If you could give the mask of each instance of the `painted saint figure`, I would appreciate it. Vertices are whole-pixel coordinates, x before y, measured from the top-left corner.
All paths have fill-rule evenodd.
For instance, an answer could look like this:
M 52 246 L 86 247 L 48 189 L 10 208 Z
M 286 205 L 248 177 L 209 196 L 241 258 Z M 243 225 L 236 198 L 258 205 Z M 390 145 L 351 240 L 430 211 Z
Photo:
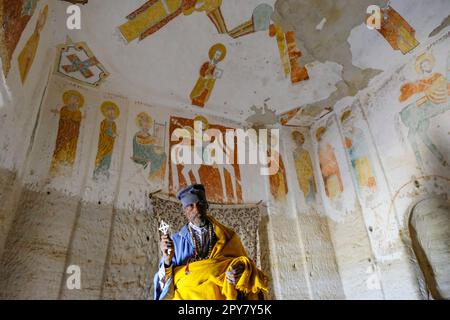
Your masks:
M 227 50 L 224 45 L 219 43 L 211 47 L 209 51 L 209 55 L 210 61 L 203 64 L 201 68 L 198 80 L 193 90 L 190 95 L 191 100 L 192 104 L 200 107 L 204 107 L 208 100 L 214 88 L 215 84 L 217 78 L 220 78 L 221 74 L 221 70 L 217 68 L 217 64 L 225 58 Z
M 306 202 L 310 203 L 315 201 L 316 187 L 315 179 L 314 175 L 314 171 L 311 158 L 309 153 L 303 146 L 305 142 L 305 138 L 303 134 L 297 130 L 292 133 L 292 137 L 297 146 L 293 153 L 297 177 L 298 184 L 304 195 Z
M 128 43 L 138 38 L 142 40 L 147 37 L 156 32 L 182 13 L 185 15 L 189 15 L 195 11 L 204 12 L 207 14 L 219 33 L 226 33 L 227 29 L 220 8 L 222 0 L 149 0 L 140 7 L 125 18 L 129 21 L 119 26 L 119 31 Z
M 319 144 L 319 161 L 323 179 L 326 193 L 327 197 L 332 200 L 336 199 L 344 190 L 341 176 L 339 167 L 335 153 L 333 147 L 327 142 L 322 141 L 322 137 L 326 130 L 323 126 L 317 130 L 316 135 L 317 140 Z
M 353 175 L 359 188 L 363 188 L 376 189 L 376 180 L 372 168 L 369 151 L 366 143 L 367 143 L 365 136 L 362 130 L 354 126 L 351 121 L 351 110 L 346 110 L 341 117 L 341 122 L 343 126 L 345 139 L 345 146 L 351 162 L 352 170 Z
M 424 168 L 422 157 L 420 153 L 418 143 L 422 142 L 440 162 L 444 166 L 448 165 L 447 161 L 428 135 L 428 131 L 430 126 L 430 119 L 440 114 L 450 110 L 449 98 L 450 92 L 450 55 L 447 59 L 447 72 L 446 77 L 439 73 L 432 73 L 435 63 L 435 59 L 431 53 L 424 53 L 417 58 L 416 63 L 416 70 L 418 74 L 423 76 L 423 79 L 413 83 L 406 83 L 401 88 L 400 102 L 404 102 L 413 96 L 420 94 L 421 97 L 407 106 L 399 113 L 402 121 L 408 129 L 408 138 L 414 151 L 419 168 Z
M 273 168 L 278 168 L 277 172 L 273 174 L 269 175 L 269 181 L 270 191 L 273 197 L 276 201 L 280 201 L 285 200 L 288 192 L 288 185 L 286 176 L 286 172 L 283 160 L 278 150 L 279 141 L 278 140 L 278 136 L 269 133 L 270 147 L 267 151 L 269 162 L 268 167 Z M 276 161 L 276 164 L 272 163 Z
M 38 47 L 40 39 L 40 34 L 44 27 L 47 20 L 48 12 L 48 6 L 46 6 L 41 12 L 37 21 L 35 29 L 33 33 L 30 37 L 19 55 L 18 60 L 21 81 L 24 83 L 30 70 L 34 60 Z
M 268 4 L 262 3 L 255 8 L 252 15 L 251 19 L 239 25 L 228 32 L 229 35 L 234 39 L 250 34 L 260 31 L 267 31 L 271 22 L 271 18 L 274 10 L 272 6 Z
M 80 110 L 84 104 L 84 97 L 78 91 L 70 90 L 63 93 L 63 98 L 64 106 L 59 110 L 52 110 L 53 113 L 60 115 L 58 131 L 50 171 L 50 176 L 55 177 L 64 166 L 68 170 L 67 174 L 71 175 L 72 168 L 75 161 L 80 128 L 83 117 L 82 113 Z
M 147 113 L 143 112 L 137 115 L 136 122 L 137 126 L 141 129 L 135 135 L 133 139 L 133 155 L 131 159 L 136 163 L 143 166 L 145 168 L 150 167 L 149 176 L 149 180 L 163 181 L 166 165 L 166 155 L 163 146 L 159 146 L 157 139 L 149 132 L 153 125 L 153 120 Z
M 390 6 L 386 8 L 381 10 L 382 17 L 381 29 L 378 30 L 381 35 L 385 38 L 394 50 L 400 50 L 404 54 L 406 54 L 412 50 L 420 44 L 415 37 L 415 31 L 410 25 L 399 13 Z
M 275 24 L 271 24 L 269 28 L 269 33 L 270 37 L 276 37 L 279 50 L 280 56 L 282 62 L 285 75 L 287 78 L 290 74 L 291 79 L 291 83 L 294 84 L 309 79 L 309 75 L 306 67 L 302 67 L 298 64 L 297 59 L 301 57 L 302 54 L 296 43 L 295 34 L 293 31 L 286 32 L 285 33 L 281 27 Z
M 120 111 L 117 105 L 110 101 L 106 101 L 100 106 L 101 111 L 105 118 L 101 123 L 100 128 L 99 139 L 96 158 L 95 163 L 95 168 L 93 176 L 95 180 L 102 176 L 109 178 L 109 172 L 115 140 L 117 136 L 117 127 L 115 121 L 120 115 Z

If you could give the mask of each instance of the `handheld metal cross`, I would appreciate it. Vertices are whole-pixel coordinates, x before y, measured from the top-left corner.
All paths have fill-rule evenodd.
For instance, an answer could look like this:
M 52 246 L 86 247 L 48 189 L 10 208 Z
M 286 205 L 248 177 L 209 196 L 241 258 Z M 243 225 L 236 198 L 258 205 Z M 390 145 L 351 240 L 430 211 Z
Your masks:
M 160 231 L 164 234 L 162 235 L 168 235 L 169 233 L 170 226 L 163 220 L 161 220 L 159 230 Z M 172 253 L 171 252 L 171 249 L 168 249 L 168 254 Z
M 164 220 L 161 220 L 159 230 L 160 231 L 164 234 L 162 235 L 167 235 L 170 227 Z

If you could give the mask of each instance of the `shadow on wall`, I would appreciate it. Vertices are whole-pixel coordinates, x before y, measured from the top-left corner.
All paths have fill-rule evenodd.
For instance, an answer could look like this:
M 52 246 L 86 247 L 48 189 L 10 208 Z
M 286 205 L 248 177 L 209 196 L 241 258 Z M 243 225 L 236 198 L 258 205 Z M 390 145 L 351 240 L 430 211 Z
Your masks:
M 412 248 L 414 252 L 425 280 L 427 288 L 433 299 L 450 299 L 450 206 L 449 202 L 441 198 L 433 197 L 419 201 L 413 208 L 410 215 L 408 226 L 412 244 Z

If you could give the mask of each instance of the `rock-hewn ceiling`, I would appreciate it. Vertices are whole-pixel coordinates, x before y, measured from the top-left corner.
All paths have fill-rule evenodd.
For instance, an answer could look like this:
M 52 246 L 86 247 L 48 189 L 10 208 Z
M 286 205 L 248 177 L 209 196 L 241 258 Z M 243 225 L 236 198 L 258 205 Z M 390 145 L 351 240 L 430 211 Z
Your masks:
M 74 42 L 86 41 L 111 74 L 104 86 L 106 90 L 133 98 L 149 104 L 204 112 L 239 121 L 270 123 L 286 112 L 302 107 L 310 117 L 305 119 L 312 120 L 324 110 L 328 110 L 341 98 L 354 95 L 360 90 L 367 87 L 371 79 L 416 54 L 415 50 L 419 45 L 448 24 L 450 0 L 423 1 L 347 0 L 201 0 L 126 0 L 90 0 L 82 8 L 82 30 L 68 32 Z M 382 9 L 384 27 L 381 31 L 371 30 L 365 25 L 368 5 L 379 5 Z M 59 5 L 64 12 L 68 2 L 61 1 Z

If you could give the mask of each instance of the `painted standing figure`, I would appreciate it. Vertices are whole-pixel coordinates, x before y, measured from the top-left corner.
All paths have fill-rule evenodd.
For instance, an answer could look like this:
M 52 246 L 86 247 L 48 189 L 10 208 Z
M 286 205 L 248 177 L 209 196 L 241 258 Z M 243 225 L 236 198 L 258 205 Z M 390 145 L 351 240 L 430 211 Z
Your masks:
M 142 165 L 145 169 L 150 165 L 149 180 L 153 180 L 162 181 L 165 172 L 166 162 L 166 155 L 164 151 L 164 147 L 158 145 L 156 137 L 155 137 L 149 132 L 153 125 L 153 120 L 147 113 L 143 112 L 136 117 L 136 123 L 140 130 L 135 135 L 133 139 L 133 153 L 132 160 L 136 163 Z
M 63 98 L 64 106 L 59 110 L 52 110 L 53 113 L 60 115 L 58 131 L 50 171 L 50 176 L 55 176 L 63 166 L 70 170 L 67 174 L 71 175 L 71 170 L 75 161 L 80 128 L 83 117 L 82 113 L 80 109 L 84 104 L 84 98 L 78 91 L 70 90 L 63 93 Z
M 326 194 L 329 199 L 333 200 L 340 196 L 344 190 L 340 171 L 336 156 L 333 147 L 329 143 L 322 140 L 322 137 L 326 130 L 323 126 L 317 130 L 316 137 L 319 144 L 319 158 L 320 166 L 324 183 Z
M 97 155 L 95 162 L 94 179 L 98 179 L 100 176 L 104 176 L 109 177 L 109 169 L 111 164 L 112 156 L 115 140 L 117 136 L 117 127 L 115 121 L 120 115 L 120 111 L 117 105 L 110 101 L 105 101 L 101 106 L 101 111 L 105 118 L 101 123 L 100 128 L 98 147 Z
M 400 102 L 404 102 L 414 95 L 423 94 L 420 98 L 406 106 L 400 113 L 401 120 L 408 129 L 408 138 L 414 151 L 419 168 L 424 168 L 423 161 L 418 145 L 419 141 L 423 142 L 425 145 L 444 167 L 448 165 L 447 161 L 428 135 L 428 131 L 430 126 L 430 119 L 440 114 L 450 110 L 449 100 L 450 90 L 450 85 L 448 79 L 450 79 L 450 55 L 447 59 L 447 78 L 443 75 L 439 73 L 432 73 L 435 63 L 435 59 L 431 53 L 424 53 L 417 58 L 416 63 L 416 72 L 424 78 L 416 82 L 404 84 L 401 88 Z
M 201 68 L 198 80 L 190 96 L 192 104 L 200 107 L 204 107 L 208 100 L 214 88 L 216 80 L 220 77 L 220 71 L 222 71 L 217 68 L 217 64 L 225 58 L 226 54 L 226 47 L 222 44 L 216 44 L 209 49 L 209 55 L 210 61 L 203 64 Z
M 341 122 L 343 127 L 345 143 L 344 143 L 351 162 L 352 169 L 352 173 L 358 187 L 358 192 L 362 189 L 376 189 L 376 180 L 373 171 L 366 139 L 363 131 L 352 123 L 351 112 L 352 111 L 348 110 L 341 115 Z
M 147 37 L 158 31 L 182 13 L 185 15 L 191 15 L 194 11 L 201 12 L 205 12 L 220 34 L 227 32 L 226 25 L 220 9 L 222 0 L 149 0 L 136 10 L 126 17 L 128 21 L 119 27 L 119 31 L 128 43 L 136 39 L 142 40 Z
M 309 153 L 303 146 L 305 142 L 305 138 L 303 134 L 297 130 L 292 133 L 292 137 L 297 146 L 293 153 L 296 171 L 297 176 L 298 184 L 304 195 L 306 203 L 310 203 L 315 201 L 316 186 L 313 167 L 311 158 Z

